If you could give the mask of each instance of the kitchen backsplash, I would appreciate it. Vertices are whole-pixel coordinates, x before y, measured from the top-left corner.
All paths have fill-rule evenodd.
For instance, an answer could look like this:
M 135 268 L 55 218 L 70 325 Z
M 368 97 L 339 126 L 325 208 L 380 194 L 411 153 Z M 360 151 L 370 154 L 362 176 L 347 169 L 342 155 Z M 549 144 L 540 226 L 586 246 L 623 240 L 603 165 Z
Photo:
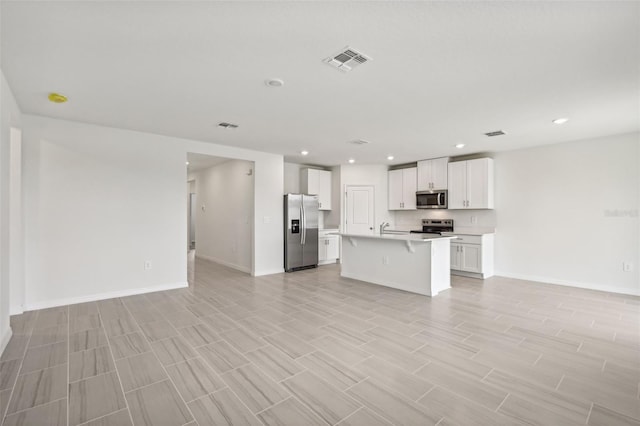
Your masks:
M 408 227 L 420 229 L 422 219 L 454 219 L 454 227 L 477 228 L 497 228 L 496 218 L 496 214 L 495 210 L 458 210 L 437 209 L 433 210 L 395 211 L 395 226 L 400 227 Z

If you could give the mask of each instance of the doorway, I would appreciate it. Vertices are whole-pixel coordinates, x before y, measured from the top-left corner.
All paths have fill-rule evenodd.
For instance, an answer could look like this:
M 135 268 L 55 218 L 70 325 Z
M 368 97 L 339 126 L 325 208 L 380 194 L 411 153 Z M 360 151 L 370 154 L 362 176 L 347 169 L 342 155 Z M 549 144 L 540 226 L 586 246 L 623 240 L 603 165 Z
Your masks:
M 374 186 L 366 185 L 347 185 L 345 192 L 345 229 L 347 233 L 360 234 L 373 234 L 375 231 L 375 201 L 374 203 L 375 190 Z
M 247 273 L 252 273 L 253 255 L 254 163 L 249 161 L 191 153 L 187 153 L 187 225 L 187 242 L 189 281 L 196 282 L 200 264 L 202 271 L 213 269 L 205 266 L 207 262 L 212 262 Z

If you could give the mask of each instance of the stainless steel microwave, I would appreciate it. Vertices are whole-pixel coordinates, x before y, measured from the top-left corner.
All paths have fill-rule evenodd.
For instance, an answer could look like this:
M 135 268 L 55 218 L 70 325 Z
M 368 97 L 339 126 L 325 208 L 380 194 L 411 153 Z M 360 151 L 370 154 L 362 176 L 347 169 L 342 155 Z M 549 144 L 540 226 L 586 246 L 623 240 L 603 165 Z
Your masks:
M 416 192 L 416 207 L 419 209 L 447 209 L 448 205 L 448 199 L 447 190 L 435 190 L 433 191 L 422 191 Z

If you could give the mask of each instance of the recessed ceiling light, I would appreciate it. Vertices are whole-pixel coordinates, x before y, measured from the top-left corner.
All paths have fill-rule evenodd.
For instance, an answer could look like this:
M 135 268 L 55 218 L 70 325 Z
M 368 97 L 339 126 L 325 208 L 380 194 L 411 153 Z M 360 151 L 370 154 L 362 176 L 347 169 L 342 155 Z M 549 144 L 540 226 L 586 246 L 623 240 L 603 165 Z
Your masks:
M 456 144 L 455 147 L 459 149 L 463 148 L 465 145 L 466 144 L 458 143 L 460 144 Z
M 299 153 L 304 156 L 305 156 L 309 154 L 309 152 L 305 150 L 304 150 Z
M 48 98 L 51 102 L 56 103 L 64 103 L 68 101 L 68 98 L 65 96 L 61 94 L 57 93 L 50 93 L 48 96 Z
M 568 119 L 570 118 L 559 118 L 552 121 L 555 124 L 563 124 L 570 120 Z
M 394 156 L 390 155 L 387 157 L 387 161 L 388 160 L 390 161 L 394 159 Z
M 270 87 L 281 87 L 284 85 L 284 81 L 281 79 L 267 79 L 269 80 L 265 80 L 265 84 Z
M 355 163 L 355 159 L 350 159 L 347 161 L 351 164 Z
M 186 161 L 186 165 L 188 166 L 190 164 L 189 161 Z

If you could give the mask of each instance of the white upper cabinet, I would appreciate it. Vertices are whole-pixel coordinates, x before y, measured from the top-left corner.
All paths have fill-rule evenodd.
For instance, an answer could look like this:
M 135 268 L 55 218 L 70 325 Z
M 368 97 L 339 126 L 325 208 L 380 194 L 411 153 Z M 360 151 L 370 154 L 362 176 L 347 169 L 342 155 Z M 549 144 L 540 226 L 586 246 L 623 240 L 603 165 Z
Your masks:
M 449 163 L 448 168 L 448 209 L 462 209 L 466 208 L 466 189 L 467 173 L 466 161 L 462 161 L 456 162 Z
M 331 210 L 331 171 L 307 168 L 309 169 L 301 169 L 301 185 L 300 192 L 307 194 L 318 195 L 319 206 L 319 210 Z
M 416 210 L 417 167 L 403 169 L 393 170 L 388 171 L 388 210 Z
M 448 209 L 494 209 L 494 181 L 493 160 L 489 158 L 481 158 L 467 161 L 453 162 L 448 164 Z
M 444 190 L 448 188 L 448 156 L 440 158 L 418 161 L 417 166 L 417 191 L 440 190 Z

